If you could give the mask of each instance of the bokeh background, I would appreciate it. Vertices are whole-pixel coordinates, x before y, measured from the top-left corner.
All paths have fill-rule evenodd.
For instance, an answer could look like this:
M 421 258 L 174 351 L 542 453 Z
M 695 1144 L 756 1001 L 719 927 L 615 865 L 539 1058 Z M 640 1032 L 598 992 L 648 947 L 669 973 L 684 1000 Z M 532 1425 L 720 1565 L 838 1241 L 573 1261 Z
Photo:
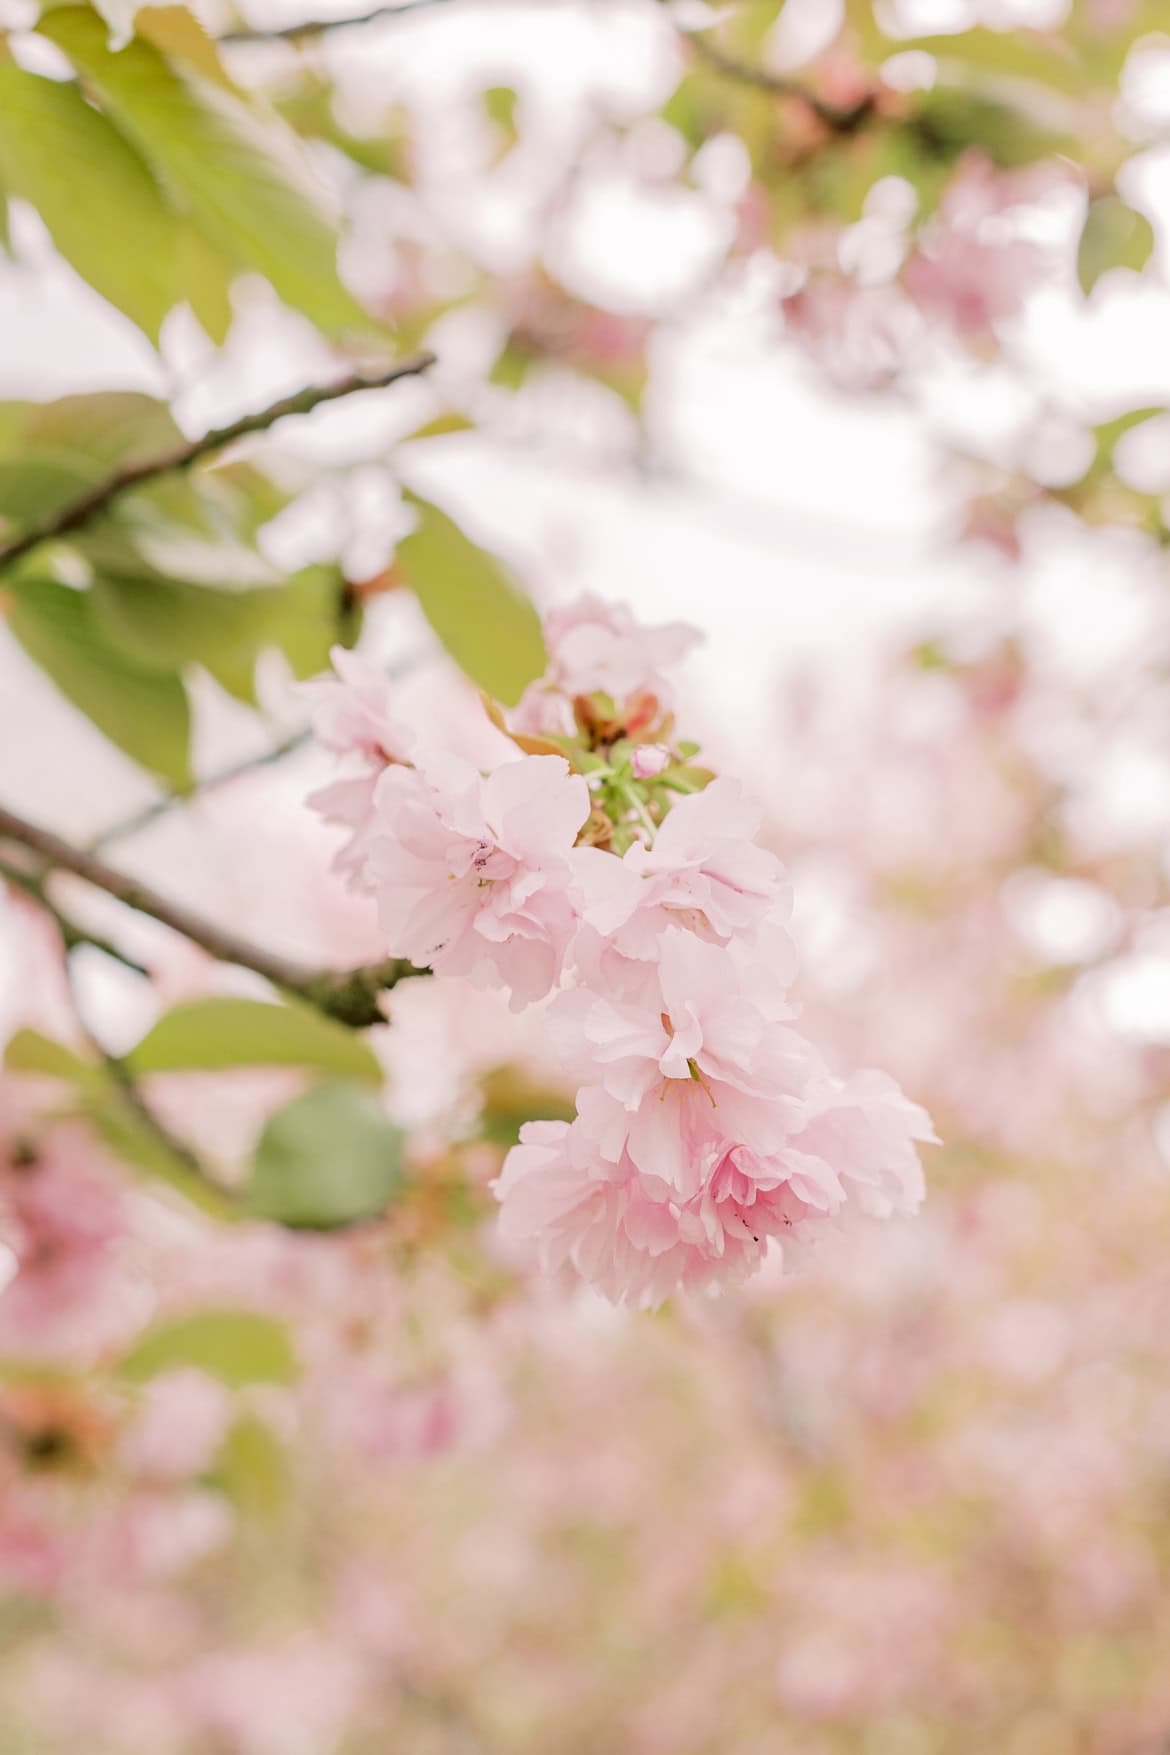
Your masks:
M 1170 1745 L 1170 936 L 1167 498 L 1170 487 L 1170 16 L 1161 0 L 751 0 L 718 8 L 637 0 L 400 0 L 398 15 L 292 37 L 294 0 L 227 10 L 37 8 L 6 0 L 0 16 L 0 177 L 10 221 L 0 272 L 0 510 L 10 542 L 124 463 L 425 343 L 439 359 L 422 377 L 348 397 L 121 498 L 108 516 L 7 566 L 0 590 L 0 802 L 274 952 L 340 968 L 379 956 L 376 920 L 329 869 L 335 843 L 303 802 L 333 769 L 309 740 L 298 681 L 351 642 L 391 672 L 403 715 L 475 755 L 497 737 L 427 615 L 436 589 L 487 645 L 491 616 L 457 581 L 403 581 L 392 558 L 421 494 L 507 563 L 542 608 L 589 590 L 706 636 L 679 683 L 679 717 L 711 766 L 750 785 L 795 884 L 804 1015 L 835 1061 L 885 1066 L 936 1120 L 923 1216 L 769 1268 L 745 1290 L 644 1315 L 544 1284 L 500 1247 L 488 1185 L 521 1120 L 571 1105 L 539 1022 L 447 982 L 400 983 L 361 1052 L 316 1038 L 284 1067 L 248 1038 L 142 1056 L 132 1095 L 112 1074 L 164 1017 L 213 997 L 264 998 L 265 984 L 2 840 L 0 1037 L 0 1739 L 8 1755 L 529 1755 L 1162 1755 Z M 363 1097 L 304 1137 L 310 1179 L 391 1139 L 403 1171 L 369 1223 L 329 1232 L 220 1218 L 135 1103 L 231 1190 L 247 1189 L 270 1121 L 325 1079 Z M 63 937 L 46 903 L 147 970 Z

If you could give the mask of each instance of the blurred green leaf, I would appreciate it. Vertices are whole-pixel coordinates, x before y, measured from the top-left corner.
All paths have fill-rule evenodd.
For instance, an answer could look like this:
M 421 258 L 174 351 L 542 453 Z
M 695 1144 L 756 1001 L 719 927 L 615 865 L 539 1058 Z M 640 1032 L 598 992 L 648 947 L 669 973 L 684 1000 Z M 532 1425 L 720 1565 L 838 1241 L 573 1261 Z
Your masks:
M 181 224 L 178 242 L 181 289 L 188 304 L 210 340 L 220 347 L 227 338 L 234 315 L 230 289 L 236 275 L 236 265 L 219 250 L 190 222 Z
M 248 1520 L 267 1520 L 278 1515 L 287 1501 L 290 1485 L 289 1457 L 285 1448 L 268 1422 L 251 1412 L 244 1412 L 230 1427 L 215 1462 L 214 1479 Z
M 522 387 L 534 368 L 540 363 L 540 356 L 514 337 L 509 337 L 496 359 L 489 375 L 489 383 L 511 391 L 517 391 Z
M 379 133 L 355 135 L 340 124 L 334 107 L 335 89 L 327 79 L 305 74 L 295 90 L 278 98 L 277 107 L 280 114 L 301 137 L 324 140 L 362 169 L 401 182 L 409 182 L 409 114 L 403 106 L 395 106 Z
M 1114 268 L 1123 267 L 1140 272 L 1151 257 L 1155 242 L 1153 229 L 1148 219 L 1124 203 L 1118 196 L 1110 194 L 1090 201 L 1078 248 L 1077 263 L 1078 280 L 1085 295 L 1090 295 L 1102 275 Z
M 161 777 L 172 789 L 182 791 L 192 782 L 189 754 L 190 716 L 186 693 L 179 677 L 133 664 L 103 636 L 89 593 L 70 589 L 49 578 L 22 578 L 13 583 L 14 597 L 8 620 L 12 634 L 67 698 L 113 743 L 145 768 Z
M 1028 80 L 1068 95 L 1078 95 L 1090 86 L 1090 65 L 1076 54 L 1065 35 L 1024 29 L 996 30 L 981 26 L 953 33 L 925 35 L 898 41 L 898 51 L 923 51 L 935 57 L 946 69 L 951 63 L 964 73 L 971 71 L 1009 80 Z
M 22 443 L 37 449 L 61 448 L 108 469 L 151 459 L 181 443 L 183 436 L 165 403 L 139 392 L 104 391 L 63 397 L 47 403 L 26 405 L 20 432 Z
M 254 1214 L 296 1227 L 326 1229 L 353 1223 L 383 1213 L 403 1184 L 403 1137 L 368 1091 L 350 1083 L 328 1082 L 317 1085 L 271 1116 L 259 1140 L 247 1194 L 248 1208 Z
M 908 124 L 924 154 L 950 163 L 972 146 L 981 148 L 998 168 L 1018 168 L 1055 153 L 1078 150 L 1067 134 L 1039 122 L 1024 104 L 1007 103 L 963 88 L 941 86 L 918 94 Z
M 171 61 L 185 62 L 201 75 L 231 91 L 240 92 L 239 88 L 225 70 L 214 42 L 200 21 L 188 7 L 181 5 L 141 6 L 135 20 L 135 33 L 148 40 Z
M 763 53 L 767 39 L 777 22 L 786 0 L 752 0 L 751 4 L 739 7 L 729 16 L 725 32 L 727 44 L 737 53 L 754 60 Z
M 134 1076 L 178 1070 L 216 1070 L 241 1066 L 285 1066 L 314 1068 L 344 1078 L 380 1085 L 383 1077 L 379 1062 L 362 1036 L 303 1006 L 230 997 L 213 997 L 182 1004 L 166 1014 L 124 1058 Z
M 127 1103 L 115 1080 L 95 1069 L 101 1085 L 84 1093 L 81 1112 L 113 1155 L 125 1165 L 168 1185 L 199 1210 L 218 1220 L 227 1221 L 237 1216 L 230 1194 L 214 1186 L 167 1146 L 165 1142 Z
M 564 1092 L 547 1088 L 531 1081 L 520 1067 L 505 1063 L 483 1075 L 480 1082 L 483 1104 L 480 1121 L 482 1137 L 494 1143 L 507 1146 L 517 1143 L 520 1128 L 530 1120 L 573 1120 L 576 1105 Z
M 7 1070 L 61 1079 L 81 1085 L 92 1085 L 102 1077 L 96 1067 L 79 1056 L 66 1045 L 35 1030 L 26 1028 L 17 1031 L 8 1042 L 4 1055 L 4 1064 Z
M 248 103 L 189 66 L 180 74 L 150 42 L 137 38 L 115 55 L 107 46 L 100 21 L 89 9 L 67 7 L 44 14 L 37 28 L 59 46 L 100 92 L 105 104 L 160 177 L 189 208 L 198 226 L 217 247 L 266 276 L 282 298 L 330 334 L 371 326 L 368 320 L 336 272 L 337 233 L 294 135 L 275 114 Z
M 680 134 L 692 151 L 697 150 L 711 134 L 718 130 L 726 107 L 722 92 L 709 75 L 696 72 L 684 76 L 660 111 L 661 119 Z
M 10 1071 L 59 1079 L 74 1086 L 78 1094 L 77 1112 L 89 1122 L 117 1159 L 167 1183 L 200 1209 L 217 1218 L 228 1219 L 233 1213 L 231 1200 L 204 1180 L 141 1121 L 106 1068 L 81 1058 L 65 1045 L 27 1028 L 14 1034 L 5 1052 L 4 1064 Z
M 288 1385 L 296 1380 L 298 1367 L 286 1326 L 273 1317 L 247 1310 L 209 1310 L 152 1324 L 122 1360 L 122 1373 L 133 1382 L 143 1382 L 167 1370 L 194 1366 L 234 1388 L 260 1382 Z
M 500 133 L 502 140 L 497 159 L 507 155 L 518 142 L 518 130 L 516 116 L 518 104 L 518 94 L 512 87 L 500 85 L 487 88 L 482 94 L 483 109 L 488 119 Z
M 515 705 L 529 683 L 543 674 L 547 660 L 540 620 L 529 598 L 516 585 L 501 561 L 474 543 L 439 507 L 406 489 L 405 497 L 419 515 L 416 529 L 398 545 L 395 561 L 446 649 L 475 684 L 506 705 Z
M 179 297 L 174 256 L 177 234 L 174 217 L 147 165 L 108 118 L 88 104 L 77 87 L 27 72 L 13 63 L 0 63 L 0 176 L 10 193 L 23 197 L 38 211 L 60 253 L 90 285 L 157 341 L 163 319 Z M 102 33 L 102 23 L 93 15 L 93 28 Z
M 425 439 L 475 430 L 475 423 L 468 417 L 454 411 L 448 411 L 425 423 L 404 436 L 397 442 L 403 444 Z
M 106 392 L 66 397 L 49 403 L 0 403 L 0 517 L 16 531 L 53 515 L 125 464 L 146 460 L 171 450 L 182 438 L 165 405 L 148 396 L 129 392 Z

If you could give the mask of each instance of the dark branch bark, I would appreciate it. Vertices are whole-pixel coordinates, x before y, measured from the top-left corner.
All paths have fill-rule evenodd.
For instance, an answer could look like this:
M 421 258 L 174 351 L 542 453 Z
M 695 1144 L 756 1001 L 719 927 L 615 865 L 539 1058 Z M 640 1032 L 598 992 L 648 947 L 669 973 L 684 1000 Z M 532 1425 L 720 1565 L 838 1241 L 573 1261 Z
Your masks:
M 386 387 L 404 378 L 419 375 L 435 363 L 435 355 L 422 351 L 375 375 L 351 375 L 331 386 L 307 388 L 272 403 L 269 407 L 175 447 L 172 451 L 121 468 L 91 490 L 0 549 L 0 570 L 10 565 L 42 543 L 81 528 L 103 512 L 124 493 L 162 475 L 183 470 L 243 438 L 266 430 L 286 416 L 308 414 L 320 405 L 367 390 Z
M 301 23 L 276 29 L 243 27 L 222 34 L 216 40 L 222 43 L 277 41 L 294 42 L 316 38 L 329 33 L 398 17 L 447 3 L 447 0 L 400 0 L 400 4 L 380 6 L 362 14 L 334 19 L 307 20 Z
M 43 879 L 0 858 L 0 878 L 24 891 L 52 918 L 60 933 L 67 951 L 82 945 L 92 946 L 139 975 L 146 976 L 150 971 L 102 935 L 81 927 L 52 900 L 48 894 Z
M 344 971 L 311 969 L 257 947 L 182 906 L 164 898 L 145 885 L 106 865 L 103 861 L 0 806 L 0 838 L 30 849 L 50 868 L 68 871 L 138 912 L 147 915 L 200 946 L 218 960 L 252 970 L 279 989 L 306 1002 L 351 1028 L 363 1028 L 384 1020 L 378 997 L 407 977 L 427 973 L 403 959 L 391 959 L 366 967 Z
M 854 104 L 845 106 L 833 104 L 806 88 L 801 82 L 783 74 L 773 73 L 728 53 L 703 33 L 684 30 L 683 35 L 699 58 L 713 70 L 726 77 L 776 95 L 801 101 L 833 132 L 845 134 L 854 132 L 874 110 L 874 95 L 868 92 Z

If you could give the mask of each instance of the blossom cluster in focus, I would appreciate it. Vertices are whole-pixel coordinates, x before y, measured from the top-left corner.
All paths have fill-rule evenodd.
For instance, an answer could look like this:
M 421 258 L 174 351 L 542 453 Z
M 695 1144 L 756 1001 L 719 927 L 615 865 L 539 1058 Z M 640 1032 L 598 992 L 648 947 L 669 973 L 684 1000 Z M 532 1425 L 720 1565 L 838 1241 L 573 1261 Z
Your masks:
M 361 770 L 314 795 L 313 805 L 348 834 L 337 863 L 352 885 L 375 900 L 389 953 L 445 976 L 508 992 L 513 1010 L 547 1000 L 546 1027 L 578 1085 L 574 1120 L 528 1122 L 496 1181 L 505 1239 L 534 1251 L 546 1273 L 576 1273 L 613 1301 L 655 1307 L 678 1289 L 702 1290 L 748 1278 L 776 1241 L 814 1237 L 827 1222 L 914 1212 L 925 1192 L 915 1142 L 934 1138 L 928 1117 L 880 1072 L 837 1077 L 798 1026 L 788 880 L 779 861 L 757 843 L 761 815 L 735 782 L 693 765 L 698 746 L 677 739 L 668 667 L 685 655 L 694 638 L 685 627 L 639 628 L 625 610 L 588 597 L 548 618 L 548 672 L 524 696 L 506 726 L 518 753 L 486 773 L 396 724 L 387 682 L 352 654 L 337 653 L 337 678 L 314 685 L 318 735 Z

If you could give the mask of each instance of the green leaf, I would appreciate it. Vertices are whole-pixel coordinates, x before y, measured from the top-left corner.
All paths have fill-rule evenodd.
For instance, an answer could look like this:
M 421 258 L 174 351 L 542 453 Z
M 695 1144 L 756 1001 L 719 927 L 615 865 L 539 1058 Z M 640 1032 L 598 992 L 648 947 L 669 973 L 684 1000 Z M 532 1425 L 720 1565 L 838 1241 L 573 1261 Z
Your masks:
M 141 6 L 135 21 L 135 34 L 148 40 L 170 60 L 188 63 L 202 76 L 234 92 L 240 90 L 224 68 L 214 41 L 192 11 L 183 5 Z
M 1053 31 L 1001 30 L 978 27 L 953 33 L 921 36 L 898 41 L 898 51 L 923 51 L 932 55 L 946 68 L 953 63 L 964 72 L 972 71 L 998 79 L 1029 80 L 1069 95 L 1080 95 L 1089 86 L 1089 65 L 1077 55 L 1066 38 Z
M 729 18 L 726 33 L 726 43 L 737 53 L 754 60 L 763 52 L 767 39 L 775 26 L 783 9 L 784 0 L 752 0 L 752 4 L 742 7 Z
M 403 1185 L 403 1136 L 368 1092 L 349 1083 L 322 1083 L 270 1116 L 258 1144 L 246 1199 L 251 1212 L 292 1226 L 326 1230 L 382 1214 Z
M 474 543 L 439 507 L 407 490 L 404 496 L 418 514 L 417 528 L 397 546 L 395 561 L 447 651 L 478 686 L 506 705 L 515 705 L 528 685 L 542 675 L 548 662 L 539 618 L 529 598 L 515 584 L 501 561 Z
M 514 147 L 518 139 L 518 129 L 516 119 L 519 94 L 510 86 L 495 86 L 484 90 L 482 100 L 484 111 L 490 122 L 501 132 L 502 144 L 498 157 L 502 158 Z
M 179 298 L 175 266 L 176 225 L 174 217 L 146 163 L 106 117 L 87 103 L 77 87 L 44 78 L 9 63 L 0 65 L 0 176 L 9 192 L 24 198 L 38 211 L 60 253 L 85 280 L 157 342 L 163 318 Z M 101 34 L 102 23 L 92 14 L 93 28 Z
M 100 1086 L 86 1093 L 81 1111 L 113 1154 L 126 1165 L 170 1186 L 192 1205 L 217 1220 L 226 1221 L 238 1216 L 230 1195 L 210 1183 L 165 1144 L 126 1101 L 116 1082 L 107 1076 L 99 1074 Z
M 482 1075 L 480 1082 L 483 1104 L 480 1121 L 480 1132 L 485 1139 L 507 1147 L 517 1143 L 520 1129 L 525 1123 L 534 1120 L 573 1120 L 576 1105 L 564 1093 L 533 1082 L 520 1067 L 503 1064 Z
M 146 460 L 173 448 L 182 438 L 165 405 L 148 396 L 129 392 L 106 392 L 66 397 L 49 403 L 0 403 L 0 516 L 14 531 L 34 525 L 55 514 L 122 465 Z
M 124 1058 L 134 1076 L 177 1070 L 213 1070 L 250 1066 L 287 1066 L 315 1068 L 338 1077 L 381 1085 L 383 1074 L 378 1060 L 360 1035 L 302 1005 L 217 996 L 180 1005 L 165 1015 Z
M 286 1450 L 268 1422 L 251 1412 L 244 1412 L 230 1427 L 214 1465 L 214 1480 L 249 1520 L 268 1520 L 278 1515 L 288 1499 L 290 1480 L 289 1458 Z
M 1109 194 L 1090 201 L 1078 248 L 1077 269 L 1079 282 L 1085 295 L 1089 296 L 1104 273 L 1122 266 L 1140 273 L 1150 259 L 1155 243 L 1153 228 L 1147 218 L 1124 203 L 1118 196 Z
M 145 669 L 128 660 L 103 636 L 88 592 L 75 591 L 51 579 L 21 577 L 13 582 L 14 598 L 7 622 L 13 635 L 62 692 L 110 741 L 177 791 L 188 788 L 192 779 L 189 755 L 190 715 L 186 694 L 179 676 Z
M 140 392 L 104 391 L 63 397 L 48 403 L 26 404 L 20 431 L 21 443 L 40 450 L 62 449 L 102 467 L 102 473 L 132 463 L 147 461 L 181 443 L 183 437 L 166 404 Z
M 44 14 L 37 28 L 57 44 L 100 92 L 105 105 L 163 182 L 189 209 L 198 227 L 217 248 L 267 277 L 280 296 L 330 334 L 371 326 L 368 320 L 336 272 L 337 231 L 326 211 L 319 186 L 294 134 L 275 115 L 196 72 L 189 61 L 180 73 L 153 44 L 138 37 L 116 55 L 109 51 L 99 19 L 88 9 L 68 7 Z
M 181 226 L 178 243 L 182 291 L 189 306 L 211 341 L 221 347 L 226 340 L 234 317 L 230 288 L 236 276 L 236 266 L 189 222 Z
M 221 1220 L 234 1216 L 230 1197 L 214 1188 L 171 1151 L 156 1134 L 144 1125 L 107 1069 L 83 1060 L 65 1045 L 26 1028 L 17 1032 L 9 1042 L 3 1061 L 8 1070 L 63 1080 L 73 1085 L 79 1094 L 78 1110 L 121 1161 L 168 1183 L 199 1209 Z
M 90 1086 L 100 1081 L 101 1074 L 94 1065 L 84 1060 L 66 1045 L 30 1028 L 17 1031 L 8 1042 L 4 1056 L 4 1065 L 8 1070 L 65 1080 L 83 1086 Z
M 474 430 L 476 425 L 469 417 L 454 411 L 448 411 L 426 422 L 402 437 L 397 443 L 402 444 Z
M 949 164 L 971 146 L 981 147 L 998 168 L 1015 169 L 1061 151 L 1079 158 L 1081 149 L 1068 135 L 1041 124 L 1025 105 L 997 100 L 960 87 L 940 86 L 917 95 L 912 116 L 905 125 L 913 131 L 924 152 Z
M 233 1388 L 255 1383 L 292 1384 L 299 1372 L 287 1327 L 273 1317 L 247 1310 L 209 1310 L 152 1324 L 121 1362 L 122 1374 L 133 1382 L 143 1382 L 165 1371 L 185 1367 L 198 1368 Z

